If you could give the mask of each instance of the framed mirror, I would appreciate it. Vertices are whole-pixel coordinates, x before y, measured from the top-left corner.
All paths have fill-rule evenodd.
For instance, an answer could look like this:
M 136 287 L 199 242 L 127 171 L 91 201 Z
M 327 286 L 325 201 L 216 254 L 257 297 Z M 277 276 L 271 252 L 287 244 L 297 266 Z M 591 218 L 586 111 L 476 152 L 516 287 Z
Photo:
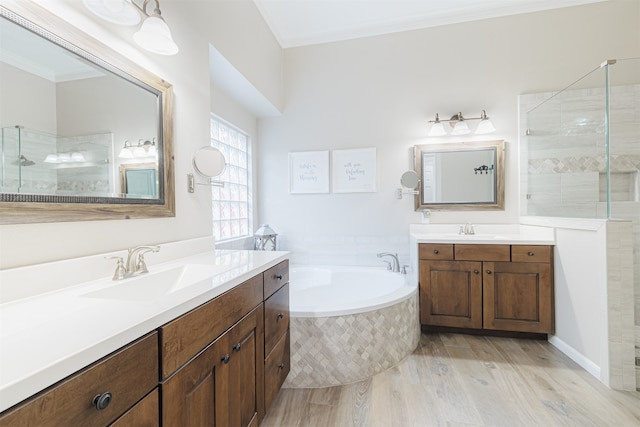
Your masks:
M 420 179 L 419 191 L 415 198 L 415 210 L 431 209 L 450 210 L 504 210 L 504 141 L 498 140 L 494 141 L 424 145 L 415 146 L 415 167 Z
M 168 217 L 175 216 L 173 154 L 173 94 L 171 85 L 34 3 L 28 2 L 12 2 L 0 7 L 0 72 L 3 78 L 0 87 L 0 128 L 0 224 L 118 219 Z M 135 182 L 137 190 L 130 191 Z

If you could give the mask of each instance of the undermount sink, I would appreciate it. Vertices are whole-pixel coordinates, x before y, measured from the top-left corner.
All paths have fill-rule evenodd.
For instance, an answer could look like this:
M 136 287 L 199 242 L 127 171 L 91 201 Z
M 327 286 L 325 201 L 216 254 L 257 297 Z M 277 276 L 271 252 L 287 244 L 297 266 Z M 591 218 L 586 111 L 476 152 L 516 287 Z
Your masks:
M 119 281 L 113 281 L 110 286 L 84 294 L 81 296 L 92 298 L 110 299 L 130 301 L 148 301 L 160 298 L 204 281 L 233 268 L 233 266 L 223 265 L 188 264 L 161 271 L 147 273 Z

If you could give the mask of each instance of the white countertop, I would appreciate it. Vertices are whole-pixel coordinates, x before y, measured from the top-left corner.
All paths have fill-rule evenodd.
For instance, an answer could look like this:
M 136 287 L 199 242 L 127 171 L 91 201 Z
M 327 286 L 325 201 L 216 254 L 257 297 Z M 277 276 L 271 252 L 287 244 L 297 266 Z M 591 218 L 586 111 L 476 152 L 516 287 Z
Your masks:
M 454 224 L 410 224 L 410 239 L 416 243 L 438 243 L 461 244 L 503 244 L 526 245 L 555 245 L 555 235 L 553 229 L 542 227 L 533 227 L 516 224 L 481 224 L 473 226 L 475 234 L 467 235 L 457 233 L 460 225 Z
M 132 300 L 91 297 L 85 294 L 115 285 L 110 278 L 104 278 L 40 295 L 0 304 L 0 412 L 10 407 L 177 317 L 236 286 L 250 278 L 288 258 L 288 252 L 271 252 L 236 250 L 216 250 L 179 259 L 149 267 L 152 273 L 190 264 L 223 266 L 223 272 L 185 288 L 152 300 Z

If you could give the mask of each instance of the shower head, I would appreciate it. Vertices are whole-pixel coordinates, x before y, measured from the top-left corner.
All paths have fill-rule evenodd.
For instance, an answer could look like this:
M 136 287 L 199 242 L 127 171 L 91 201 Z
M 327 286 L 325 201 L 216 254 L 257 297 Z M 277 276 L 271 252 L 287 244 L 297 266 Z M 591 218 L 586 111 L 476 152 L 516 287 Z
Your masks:
M 30 166 L 35 165 L 35 162 L 28 159 L 23 155 L 20 155 L 19 159 L 15 162 L 16 165 L 23 166 Z

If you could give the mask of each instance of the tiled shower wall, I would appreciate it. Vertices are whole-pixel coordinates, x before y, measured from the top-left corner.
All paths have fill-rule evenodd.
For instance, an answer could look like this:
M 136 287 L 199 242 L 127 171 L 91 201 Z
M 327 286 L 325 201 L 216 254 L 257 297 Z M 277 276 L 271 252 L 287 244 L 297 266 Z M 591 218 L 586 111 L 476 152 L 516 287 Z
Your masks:
M 529 216 L 592 218 L 607 218 L 606 193 L 605 133 L 605 93 L 603 88 L 569 89 L 556 96 L 552 93 L 529 94 L 520 96 L 521 152 L 521 214 Z M 635 355 L 640 358 L 640 103 L 640 84 L 610 87 L 610 111 L 611 217 L 633 221 L 630 232 L 633 244 L 632 275 L 635 311 Z M 640 367 L 636 367 L 637 384 L 640 385 Z

